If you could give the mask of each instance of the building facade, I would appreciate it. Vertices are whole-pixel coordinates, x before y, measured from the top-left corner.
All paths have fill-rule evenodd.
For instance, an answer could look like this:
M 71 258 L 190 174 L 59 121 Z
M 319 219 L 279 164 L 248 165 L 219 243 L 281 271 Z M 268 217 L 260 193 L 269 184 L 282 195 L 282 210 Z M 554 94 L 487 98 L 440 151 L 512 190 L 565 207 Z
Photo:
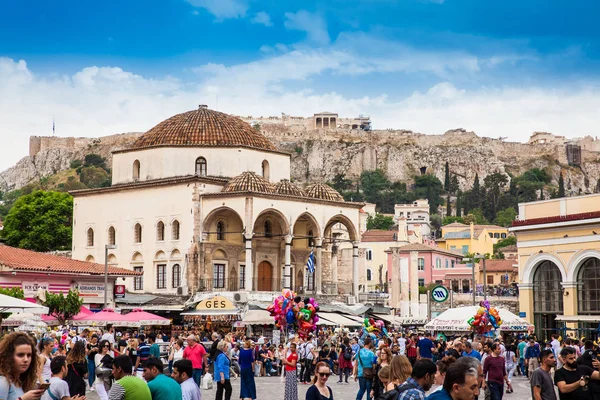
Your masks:
M 580 333 L 590 336 L 590 330 L 594 331 L 600 321 L 600 235 L 600 194 L 539 201 L 519 204 L 519 216 L 510 229 L 517 237 L 519 276 L 519 300 L 521 312 L 525 313 L 527 320 L 535 325 L 537 331 L 545 337 L 552 332 L 563 332 L 565 328 L 573 329 L 578 328 L 584 331 L 575 333 L 578 338 Z
M 503 227 L 492 225 L 476 225 L 471 223 L 470 225 L 455 222 L 442 227 L 442 237 L 436 241 L 439 246 L 453 252 L 457 252 L 465 255 L 469 253 L 478 253 L 482 255 L 488 254 L 490 255 L 494 254 L 493 247 L 499 240 L 504 239 L 508 236 L 508 229 Z
M 414 231 L 414 226 L 419 226 L 424 238 L 430 239 L 431 237 L 433 228 L 430 222 L 430 216 L 429 203 L 427 199 L 420 199 L 410 204 L 395 204 L 394 209 L 394 220 L 398 223 L 403 218 L 405 218 L 408 229 Z
M 280 151 L 265 137 L 241 119 L 200 106 L 197 110 L 179 114 L 162 122 L 138 138 L 131 147 L 113 152 L 112 187 L 74 191 L 73 257 L 80 260 L 103 261 L 105 246 L 109 246 L 108 263 L 143 273 L 127 287 L 133 293 L 175 294 L 218 291 L 274 292 L 289 287 L 299 292 L 358 293 L 358 248 L 361 204 L 345 202 L 341 195 L 329 186 L 319 183 L 301 189 L 290 182 L 290 155 Z M 346 261 L 351 268 L 331 268 L 334 226 L 344 226 L 351 249 Z M 315 257 L 315 274 L 309 274 L 305 265 L 312 251 Z

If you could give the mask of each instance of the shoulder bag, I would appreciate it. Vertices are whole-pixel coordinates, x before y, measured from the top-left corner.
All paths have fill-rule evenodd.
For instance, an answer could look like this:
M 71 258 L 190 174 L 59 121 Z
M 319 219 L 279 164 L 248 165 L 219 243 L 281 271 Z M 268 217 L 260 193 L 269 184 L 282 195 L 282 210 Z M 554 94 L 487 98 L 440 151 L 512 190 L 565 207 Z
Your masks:
M 362 367 L 363 377 L 367 379 L 372 379 L 374 376 L 374 371 L 372 366 L 370 367 L 365 367 L 362 361 L 361 356 L 360 354 L 362 349 L 358 351 L 358 356 L 359 362 Z

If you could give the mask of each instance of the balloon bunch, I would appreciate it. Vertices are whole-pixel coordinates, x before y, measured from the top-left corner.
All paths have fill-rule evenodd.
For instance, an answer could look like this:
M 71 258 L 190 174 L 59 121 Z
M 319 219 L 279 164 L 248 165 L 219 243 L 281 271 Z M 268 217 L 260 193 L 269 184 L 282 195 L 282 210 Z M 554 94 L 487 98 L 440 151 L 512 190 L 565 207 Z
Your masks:
M 319 320 L 317 313 L 319 310 L 319 306 L 317 302 L 314 298 L 302 298 L 289 289 L 284 289 L 281 294 L 275 298 L 273 304 L 269 305 L 266 309 L 275 320 L 276 326 L 281 329 L 289 328 L 297 332 L 301 338 L 307 338 L 309 333 L 316 329 L 316 325 Z
M 486 334 L 498 328 L 502 323 L 502 321 L 496 308 L 490 306 L 489 301 L 485 300 L 486 301 L 480 301 L 480 306 L 475 315 L 468 320 L 468 322 L 472 330 L 473 330 L 477 333 Z
M 387 328 L 386 330 L 383 320 L 375 320 L 372 318 L 364 318 L 363 325 L 359 333 L 359 343 L 362 347 L 364 345 L 364 341 L 368 336 L 372 339 L 374 345 L 377 346 L 379 339 L 383 339 L 383 338 L 388 336 Z

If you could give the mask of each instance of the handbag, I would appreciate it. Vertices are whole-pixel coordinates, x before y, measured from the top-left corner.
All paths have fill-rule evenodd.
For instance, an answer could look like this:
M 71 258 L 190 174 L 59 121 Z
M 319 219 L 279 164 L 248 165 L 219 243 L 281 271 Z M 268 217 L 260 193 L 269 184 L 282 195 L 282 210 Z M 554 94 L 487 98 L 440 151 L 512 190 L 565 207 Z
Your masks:
M 359 362 L 362 367 L 363 375 L 364 378 L 368 379 L 372 379 L 374 376 L 374 371 L 372 367 L 365 367 L 362 361 L 360 354 L 360 350 L 359 349 L 358 356 Z

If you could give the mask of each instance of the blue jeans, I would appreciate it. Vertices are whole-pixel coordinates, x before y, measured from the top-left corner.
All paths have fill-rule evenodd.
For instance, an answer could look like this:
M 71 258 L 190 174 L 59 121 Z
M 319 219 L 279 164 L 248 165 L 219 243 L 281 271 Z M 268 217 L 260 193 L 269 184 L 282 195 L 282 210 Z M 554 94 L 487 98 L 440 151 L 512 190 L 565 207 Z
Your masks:
M 488 386 L 490 391 L 491 400 L 502 400 L 504 388 L 504 385 L 496 382 L 488 382 Z
M 201 385 L 201 379 L 203 370 L 201 369 L 193 369 L 193 373 L 192 377 L 198 386 L 199 388 Z
M 90 388 L 93 387 L 93 384 L 95 380 L 95 369 L 96 369 L 94 360 L 88 360 L 88 381 Z
M 359 390 L 357 394 L 356 400 L 362 400 L 363 396 L 366 392 L 367 396 L 367 400 L 371 400 L 370 394 L 372 387 L 372 379 L 368 379 L 363 377 L 359 377 Z
M 271 360 L 265 360 L 264 364 L 265 366 L 265 373 L 266 375 L 270 375 L 271 374 L 272 366 Z
M 525 368 L 525 365 L 524 358 L 519 358 L 519 370 L 522 376 L 526 376 L 527 374 L 527 368 Z

